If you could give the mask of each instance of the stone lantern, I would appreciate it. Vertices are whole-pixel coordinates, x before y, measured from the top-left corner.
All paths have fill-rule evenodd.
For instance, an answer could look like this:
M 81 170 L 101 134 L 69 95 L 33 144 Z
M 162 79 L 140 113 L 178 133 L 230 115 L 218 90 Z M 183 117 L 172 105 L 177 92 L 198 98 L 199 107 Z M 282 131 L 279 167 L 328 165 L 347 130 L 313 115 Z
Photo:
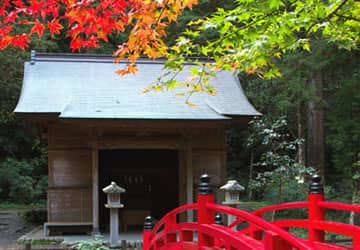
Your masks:
M 220 191 L 221 190 L 225 192 L 225 199 L 222 203 L 222 204 L 236 208 L 237 208 L 237 206 L 241 204 L 239 197 L 240 193 L 240 192 L 245 190 L 245 188 L 239 184 L 236 180 L 229 180 L 226 184 L 220 187 Z M 230 224 L 236 220 L 236 217 L 231 215 L 229 215 L 228 218 L 228 224 Z
M 110 209 L 110 247 L 116 247 L 120 244 L 118 244 L 119 240 L 119 220 L 118 209 L 125 207 L 123 206 L 125 205 L 121 204 L 120 194 L 125 192 L 126 190 L 123 188 L 119 186 L 114 182 L 111 182 L 111 184 L 103 189 L 103 192 L 107 194 L 107 204 L 105 204 L 105 207 Z
M 245 190 L 245 188 L 239 184 L 236 180 L 229 180 L 229 181 L 219 189 L 225 191 L 225 201 L 221 203 L 223 204 L 226 205 L 236 205 L 240 204 L 240 200 L 239 198 L 240 192 Z

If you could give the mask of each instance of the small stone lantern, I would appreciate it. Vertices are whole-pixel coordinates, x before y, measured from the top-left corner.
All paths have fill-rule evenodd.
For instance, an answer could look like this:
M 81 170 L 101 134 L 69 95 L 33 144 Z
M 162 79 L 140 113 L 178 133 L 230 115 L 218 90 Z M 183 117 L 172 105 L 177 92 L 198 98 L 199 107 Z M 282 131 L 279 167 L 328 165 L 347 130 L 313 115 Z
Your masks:
M 236 180 L 229 180 L 229 181 L 219 189 L 225 191 L 225 201 L 221 203 L 223 204 L 226 205 L 235 205 L 240 204 L 240 200 L 239 198 L 240 192 L 245 190 L 245 188 L 239 184 Z
M 220 190 L 225 191 L 225 201 L 222 202 L 222 204 L 226 205 L 236 208 L 238 207 L 236 206 L 241 204 L 239 197 L 240 193 L 240 192 L 245 190 L 245 188 L 239 184 L 236 180 L 229 180 L 226 184 L 221 187 L 220 186 Z M 230 224 L 236 220 L 236 216 L 229 215 L 228 218 L 228 224 Z
M 118 241 L 119 243 L 119 220 L 118 209 L 125 207 L 123 206 L 125 205 L 121 204 L 120 194 L 125 192 L 126 190 L 123 188 L 119 186 L 114 182 L 111 182 L 111 184 L 103 189 L 103 192 L 107 194 L 107 199 L 108 203 L 104 205 L 106 206 L 105 207 L 110 209 L 110 247 L 115 247 L 119 246 Z

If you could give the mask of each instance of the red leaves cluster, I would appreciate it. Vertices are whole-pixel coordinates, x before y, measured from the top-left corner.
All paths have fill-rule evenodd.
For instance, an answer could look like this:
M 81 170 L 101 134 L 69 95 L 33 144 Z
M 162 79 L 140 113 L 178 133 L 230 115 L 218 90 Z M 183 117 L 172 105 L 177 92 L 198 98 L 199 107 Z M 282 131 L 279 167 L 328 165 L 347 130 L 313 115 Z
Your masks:
M 131 31 L 127 42 L 119 46 L 119 49 L 114 54 L 120 60 L 126 56 L 130 61 L 129 67 L 118 72 L 119 74 L 134 73 L 137 69 L 135 63 L 136 59 L 144 54 L 151 58 L 166 56 L 167 48 L 162 39 L 166 34 L 165 29 L 169 23 L 175 21 L 183 9 L 197 3 L 197 0 L 0 0 L 0 50 L 12 45 L 24 49 L 29 43 L 33 35 L 41 37 L 46 30 L 53 36 L 61 34 L 66 26 L 66 34 L 71 40 L 70 46 L 73 51 L 79 51 L 83 48 L 98 48 L 100 39 L 107 42 L 109 34 L 123 32 L 127 26 Z M 19 26 L 27 27 L 28 32 L 19 34 L 17 32 Z

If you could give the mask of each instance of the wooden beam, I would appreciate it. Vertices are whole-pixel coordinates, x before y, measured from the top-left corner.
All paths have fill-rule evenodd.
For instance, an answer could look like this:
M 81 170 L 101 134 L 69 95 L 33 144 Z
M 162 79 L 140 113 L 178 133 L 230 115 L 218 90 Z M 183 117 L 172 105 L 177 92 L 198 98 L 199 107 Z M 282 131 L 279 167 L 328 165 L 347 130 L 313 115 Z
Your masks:
M 191 141 L 187 140 L 186 145 L 185 153 L 186 157 L 186 200 L 187 204 L 193 203 L 194 202 L 193 191 L 193 163 L 192 150 L 192 146 Z M 187 219 L 188 221 L 192 221 L 193 219 L 193 211 L 191 210 L 189 211 L 187 211 Z
M 64 124 L 71 124 L 72 126 L 83 127 L 93 127 L 93 126 L 105 128 L 107 129 L 111 127 L 121 129 L 129 129 L 133 130 L 134 128 L 155 129 L 180 129 L 178 128 L 187 129 L 185 128 L 191 129 L 200 128 L 198 129 L 211 128 L 227 128 L 232 126 L 232 119 L 218 120 L 163 120 L 141 119 L 132 120 L 120 119 L 67 119 L 58 119 L 58 122 Z
M 98 178 L 99 173 L 98 168 L 98 153 L 99 155 L 98 149 L 96 145 L 94 145 L 92 149 L 92 196 L 93 216 L 93 233 L 98 235 L 99 231 L 99 196 L 98 192 L 99 187 Z
M 178 177 L 179 175 L 178 183 L 178 187 L 179 191 L 178 196 L 179 206 L 182 205 L 186 204 L 186 154 L 185 149 L 183 143 L 183 147 L 179 148 L 178 151 Z M 187 217 L 184 213 L 180 213 L 180 221 L 183 222 L 187 221 Z

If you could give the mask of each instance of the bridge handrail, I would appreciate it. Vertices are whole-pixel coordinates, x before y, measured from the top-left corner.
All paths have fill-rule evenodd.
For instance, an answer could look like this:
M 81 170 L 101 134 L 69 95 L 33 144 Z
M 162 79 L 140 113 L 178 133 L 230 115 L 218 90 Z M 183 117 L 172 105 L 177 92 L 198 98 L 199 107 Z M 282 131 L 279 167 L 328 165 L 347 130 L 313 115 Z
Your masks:
M 270 212 L 282 210 L 291 209 L 308 208 L 308 202 L 306 201 L 300 201 L 298 202 L 290 202 L 278 204 L 270 205 L 263 208 L 258 209 L 252 212 L 252 214 L 259 216 L 261 216 L 265 213 Z
M 180 231 L 185 229 L 188 230 L 192 230 L 194 231 L 198 229 L 198 224 L 195 222 L 184 222 L 178 224 L 172 228 L 172 231 Z M 150 245 L 154 245 L 155 243 L 156 242 L 162 238 L 167 234 L 169 233 L 166 229 L 161 231 L 156 231 L 150 239 Z
M 231 249 L 230 245 L 238 247 L 238 249 L 244 249 L 244 245 L 245 246 L 249 249 L 255 250 L 260 249 L 264 249 L 263 244 L 260 242 L 250 240 L 250 238 L 244 235 L 238 234 L 234 234 L 233 230 L 229 229 L 229 228 L 213 224 L 212 225 L 206 224 L 201 224 L 203 225 L 199 225 L 199 231 L 206 234 L 206 235 L 210 235 L 214 237 L 219 237 L 221 238 L 223 242 L 222 243 L 227 247 L 224 249 Z
M 306 201 L 301 201 L 299 202 L 290 202 L 278 204 L 270 205 L 263 208 L 261 208 L 251 212 L 253 214 L 257 216 L 262 217 L 264 213 L 277 211 L 282 210 L 291 209 L 308 208 L 308 202 Z M 242 218 L 238 218 L 230 224 L 229 223 L 228 227 L 231 228 L 239 224 L 244 221 Z
M 154 235 L 158 232 L 162 225 L 166 224 L 169 220 L 170 217 L 175 216 L 180 213 L 186 211 L 192 210 L 196 210 L 198 206 L 198 204 L 197 203 L 194 203 L 190 204 L 186 204 L 176 208 L 172 210 L 159 220 L 156 224 L 152 231 L 152 232 Z
M 308 202 L 306 201 L 302 201 L 298 202 L 292 202 L 277 204 L 267 206 L 263 208 L 258 209 L 252 212 L 255 215 L 261 216 L 265 213 L 270 212 L 282 210 L 289 209 L 308 208 Z M 360 213 L 360 205 L 354 204 L 349 204 L 340 202 L 318 201 L 317 204 L 321 207 L 326 209 L 330 209 L 346 211 L 355 212 Z
M 329 209 L 339 210 L 360 213 L 360 205 L 354 204 L 350 204 L 339 202 L 320 201 L 319 201 L 317 204 L 322 208 Z
M 332 232 L 352 237 L 358 237 L 359 239 L 360 235 L 359 232 L 360 228 L 359 226 L 347 224 L 346 223 L 327 221 L 316 221 L 316 223 L 311 223 L 312 228 L 325 231 Z M 310 220 L 304 219 L 286 219 L 282 220 L 278 220 L 271 222 L 274 224 L 280 227 L 284 227 L 286 228 L 290 227 L 297 228 L 308 228 L 309 224 L 310 224 Z
M 277 234 L 284 240 L 296 247 L 300 249 L 313 249 L 308 245 L 298 238 L 290 233 L 280 228 L 269 222 L 268 222 L 257 216 L 235 208 L 222 206 L 216 204 L 210 203 L 206 205 L 207 208 L 215 212 L 219 212 L 234 215 L 240 217 L 253 224 L 254 224 L 263 229 L 272 231 Z

